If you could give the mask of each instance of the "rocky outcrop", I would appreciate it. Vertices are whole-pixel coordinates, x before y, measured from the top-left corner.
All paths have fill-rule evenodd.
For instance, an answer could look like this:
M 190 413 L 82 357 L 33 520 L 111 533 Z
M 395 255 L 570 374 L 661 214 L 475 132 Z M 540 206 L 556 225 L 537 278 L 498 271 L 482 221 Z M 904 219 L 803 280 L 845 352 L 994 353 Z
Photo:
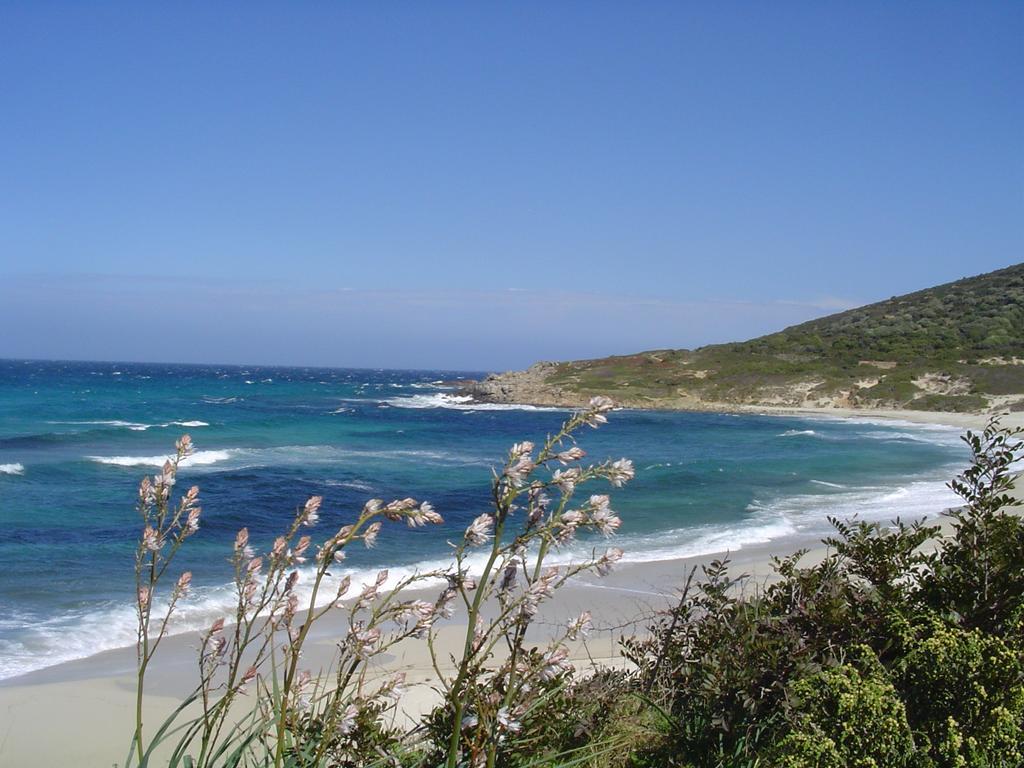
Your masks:
M 583 404 L 587 399 L 578 393 L 565 390 L 549 382 L 549 378 L 558 368 L 558 364 L 550 362 L 539 362 L 522 371 L 511 371 L 499 374 L 492 374 L 479 381 L 463 382 L 460 391 L 481 402 L 500 403 L 512 403 L 574 407 Z

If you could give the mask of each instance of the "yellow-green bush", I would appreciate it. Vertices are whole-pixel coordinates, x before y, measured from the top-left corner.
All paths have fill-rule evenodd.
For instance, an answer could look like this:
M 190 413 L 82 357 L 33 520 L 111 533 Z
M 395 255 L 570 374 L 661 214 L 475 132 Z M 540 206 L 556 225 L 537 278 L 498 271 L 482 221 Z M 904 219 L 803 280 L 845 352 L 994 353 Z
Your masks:
M 1010 646 L 1001 638 L 976 629 L 966 630 L 935 620 L 921 627 L 894 670 L 914 728 L 926 736 L 931 743 L 931 754 L 939 768 L 990 768 L 1024 765 L 1024 664 L 1020 651 Z
M 769 764 L 783 768 L 899 768 L 919 765 L 916 746 L 908 721 L 905 707 L 892 683 L 876 660 L 864 674 L 851 664 L 835 667 L 797 681 L 791 687 L 791 724 L 789 732 L 778 743 Z

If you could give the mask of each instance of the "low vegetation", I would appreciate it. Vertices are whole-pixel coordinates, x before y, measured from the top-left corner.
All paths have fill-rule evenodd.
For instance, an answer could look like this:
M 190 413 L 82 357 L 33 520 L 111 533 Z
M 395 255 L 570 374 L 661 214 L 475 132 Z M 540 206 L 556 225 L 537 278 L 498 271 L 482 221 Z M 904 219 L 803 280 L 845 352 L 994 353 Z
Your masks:
M 370 501 L 354 521 L 315 547 L 304 531 L 318 522 L 320 499 L 309 500 L 267 555 L 253 553 L 243 529 L 234 543 L 238 610 L 202 634 L 196 691 L 170 720 L 155 729 L 144 725 L 145 675 L 171 615 L 186 597 L 192 576 L 184 573 L 162 587 L 176 552 L 200 526 L 197 489 L 170 503 L 179 461 L 191 450 L 186 439 L 160 476 L 143 482 L 138 500 L 144 526 L 138 549 L 139 709 L 128 765 L 340 767 L 371 766 L 677 768 L 1018 768 L 1024 765 L 1024 524 L 1011 508 L 1012 465 L 1023 454 L 1019 434 L 992 422 L 982 433 L 965 435 L 974 461 L 950 486 L 963 498 L 948 536 L 922 522 L 873 523 L 837 520 L 826 558 L 806 565 L 803 552 L 775 562 L 776 579 L 756 586 L 721 562 L 681 575 L 679 599 L 672 609 L 653 617 L 648 632 L 620 642 L 626 665 L 572 669 L 567 645 L 585 635 L 591 618 L 583 613 L 542 645 L 526 640 L 539 606 L 579 571 L 608 572 L 622 551 L 605 549 L 572 567 L 546 565 L 548 555 L 586 529 L 610 535 L 620 525 L 607 496 L 595 493 L 574 504 L 577 489 L 594 480 L 620 485 L 634 474 L 628 460 L 586 466 L 573 436 L 583 427 L 603 424 L 610 402 L 599 398 L 541 446 L 517 443 L 492 481 L 493 508 L 476 519 L 454 545 L 452 566 L 389 586 L 386 571 L 348 599 L 351 582 L 330 575 L 349 545 L 373 543 L 387 521 L 419 525 L 441 522 L 429 503 Z M 393 717 L 405 680 L 368 674 L 374 660 L 398 642 L 423 642 L 430 648 L 438 703 L 415 728 L 397 728 Z M 348 617 L 333 669 L 316 676 L 304 669 L 302 649 L 312 627 L 329 609 Z M 438 627 L 458 612 L 461 640 L 448 659 L 439 650 Z M 434 600 L 413 599 L 408 590 L 441 581 Z M 471 570 L 467 557 L 472 550 L 484 555 Z M 298 579 L 313 585 L 299 598 Z M 312 563 L 300 578 L 303 557 Z
M 529 376 L 512 373 L 484 381 L 470 391 L 486 399 L 521 400 L 573 405 L 598 392 L 611 393 L 622 403 L 638 407 L 714 407 L 722 404 L 869 407 L 909 407 L 928 410 L 978 411 L 1006 396 L 1024 395 L 1024 263 L 1003 270 L 958 281 L 811 321 L 756 339 L 689 350 L 658 350 L 629 355 L 537 366 Z

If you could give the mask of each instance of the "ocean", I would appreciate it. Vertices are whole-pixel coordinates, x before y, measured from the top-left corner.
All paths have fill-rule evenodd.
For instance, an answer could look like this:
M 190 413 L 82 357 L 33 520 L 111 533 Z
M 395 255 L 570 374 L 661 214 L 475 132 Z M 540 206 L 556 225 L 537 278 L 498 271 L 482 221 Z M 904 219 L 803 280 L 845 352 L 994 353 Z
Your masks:
M 326 538 L 372 497 L 428 499 L 447 522 L 424 530 L 387 525 L 375 550 L 353 549 L 345 566 L 358 577 L 386 566 L 395 574 L 439 566 L 470 519 L 487 510 L 490 473 L 513 443 L 527 438 L 539 443 L 569 415 L 564 409 L 468 403 L 441 383 L 476 373 L 464 372 L 19 361 L 0 361 L 0 679 L 134 642 L 133 551 L 140 525 L 134 505 L 138 481 L 161 465 L 179 435 L 189 432 L 198 449 L 180 475 L 180 486 L 200 485 L 203 513 L 201 528 L 181 552 L 178 570 L 192 569 L 196 587 L 174 629 L 204 628 L 230 604 L 228 555 L 237 529 L 248 525 L 253 543 L 265 548 L 310 494 L 324 495 L 319 533 Z M 625 550 L 625 561 L 666 560 L 801 537 L 810 540 L 828 534 L 827 515 L 885 520 L 936 515 L 957 500 L 943 484 L 965 464 L 966 452 L 955 429 L 889 421 L 623 410 L 612 413 L 607 427 L 580 435 L 589 459 L 631 457 L 638 471 L 634 483 L 612 491 L 612 505 L 624 521 L 615 544 Z

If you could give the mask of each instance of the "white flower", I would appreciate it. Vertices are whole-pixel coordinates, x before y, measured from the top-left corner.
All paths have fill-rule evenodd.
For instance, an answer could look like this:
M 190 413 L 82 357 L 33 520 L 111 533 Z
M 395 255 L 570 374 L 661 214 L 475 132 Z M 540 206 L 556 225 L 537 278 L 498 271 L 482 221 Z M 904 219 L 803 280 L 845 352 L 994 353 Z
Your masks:
M 608 467 L 606 475 L 610 483 L 616 487 L 620 487 L 635 477 L 635 471 L 632 461 L 623 458 L 614 462 Z
M 364 545 L 368 548 L 375 546 L 377 538 L 382 527 L 380 522 L 376 522 L 367 527 L 367 528 L 363 535 Z
M 599 575 L 604 576 L 611 572 L 613 567 L 623 556 L 623 550 L 619 548 L 609 548 L 597 562 L 595 566 Z
M 528 441 L 515 444 L 510 451 L 508 464 L 503 472 L 513 485 L 518 487 L 523 485 L 535 466 L 532 456 L 534 444 Z
M 506 707 L 503 707 L 498 710 L 496 717 L 498 726 L 502 730 L 508 731 L 512 733 L 518 733 L 521 729 L 521 723 L 513 717 Z
M 565 495 L 569 495 L 573 493 L 577 484 L 580 480 L 581 472 L 578 467 L 573 467 L 566 470 L 556 470 L 552 476 L 552 481 L 561 491 Z
M 580 460 L 586 455 L 584 450 L 576 446 L 574 446 L 566 450 L 555 454 L 555 458 L 562 464 L 566 464 Z
M 594 525 L 603 535 L 608 536 L 612 535 L 621 525 L 621 519 L 609 508 L 610 498 L 606 495 L 593 495 L 589 498 L 592 509 L 590 516 L 590 523 Z
M 312 496 L 306 501 L 302 514 L 302 524 L 306 526 L 313 526 L 319 521 L 319 511 L 322 501 L 322 496 Z
M 544 681 L 550 681 L 564 673 L 572 671 L 573 665 L 568 661 L 569 651 L 563 646 L 558 646 L 551 650 L 544 656 L 542 664 L 537 673 L 539 678 Z
M 494 519 L 490 514 L 484 513 L 476 518 L 467 528 L 465 532 L 465 541 L 470 546 L 479 546 L 485 543 L 491 537 L 491 533 L 494 523 Z
M 347 706 L 336 727 L 339 735 L 348 735 L 354 729 L 359 712 L 359 708 L 354 703 Z
M 143 532 L 142 541 L 144 548 L 153 552 L 159 551 L 163 547 L 164 543 L 163 537 L 159 535 L 155 529 L 147 525 Z
M 567 638 L 574 639 L 581 636 L 585 638 L 592 627 L 591 615 L 590 611 L 585 611 L 578 617 L 568 623 L 567 630 Z

